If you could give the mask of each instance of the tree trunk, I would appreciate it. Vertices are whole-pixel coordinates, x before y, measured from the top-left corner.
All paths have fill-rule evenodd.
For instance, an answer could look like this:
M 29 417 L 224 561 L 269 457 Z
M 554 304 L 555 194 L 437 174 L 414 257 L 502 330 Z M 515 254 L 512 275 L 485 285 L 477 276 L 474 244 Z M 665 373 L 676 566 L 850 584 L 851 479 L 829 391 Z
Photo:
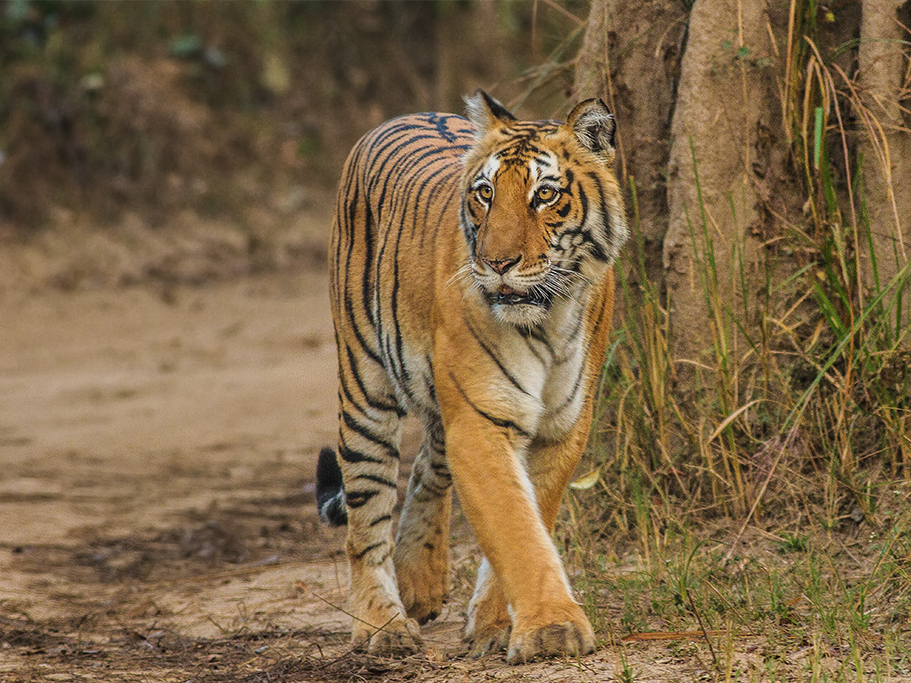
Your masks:
M 749 234 L 760 221 L 758 188 L 768 160 L 757 156 L 760 134 L 781 130 L 772 63 L 775 48 L 765 27 L 771 22 L 762 3 L 733 0 L 696 0 L 690 15 L 688 40 L 683 60 L 673 123 L 668 192 L 669 222 L 663 250 L 673 325 L 681 351 L 692 357 L 713 345 L 713 336 L 724 334 L 721 320 L 707 308 L 706 294 L 719 295 L 714 301 L 739 309 L 740 269 L 751 269 L 759 245 Z
M 618 167 L 622 185 L 628 186 L 631 179 L 635 182 L 642 236 L 651 274 L 657 281 L 661 280 L 661 245 L 667 229 L 667 167 L 670 154 L 670 128 L 686 30 L 686 12 L 683 3 L 664 0 L 593 0 L 577 68 L 575 98 L 602 97 L 618 119 Z
M 876 272 L 881 284 L 885 284 L 906 264 L 911 253 L 911 136 L 900 106 L 903 94 L 907 105 L 909 82 L 909 50 L 907 46 L 907 31 L 903 26 L 911 26 L 911 2 L 898 2 L 894 0 L 864 0 L 859 53 L 860 78 L 863 86 L 862 98 L 866 108 L 859 117 L 868 130 L 859 147 L 864 159 L 865 193 L 873 250 L 867 257 L 875 256 Z M 868 286 L 875 285 L 872 262 L 866 270 Z

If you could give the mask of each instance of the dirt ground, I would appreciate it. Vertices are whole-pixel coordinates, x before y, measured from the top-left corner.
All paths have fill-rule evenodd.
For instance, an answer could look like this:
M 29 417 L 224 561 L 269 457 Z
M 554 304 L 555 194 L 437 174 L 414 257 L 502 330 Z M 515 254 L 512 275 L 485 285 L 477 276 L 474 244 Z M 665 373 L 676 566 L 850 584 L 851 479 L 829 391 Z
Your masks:
M 137 267 L 128 259 L 113 265 L 104 254 L 121 253 L 103 237 L 85 235 L 75 243 L 47 238 L 37 246 L 5 244 L 0 264 L 0 408 L 0 681 L 341 681 L 608 680 L 619 673 L 618 653 L 607 649 L 581 660 L 511 667 L 500 656 L 468 661 L 460 636 L 472 572 L 477 560 L 464 522 L 454 524 L 455 595 L 442 619 L 424 629 L 426 651 L 403 659 L 377 659 L 349 649 L 345 614 L 346 570 L 342 549 L 344 531 L 321 527 L 315 514 L 313 476 L 318 449 L 335 440 L 335 360 L 324 262 L 315 257 L 259 272 L 224 266 L 219 278 L 206 265 L 195 278 L 186 262 L 204 241 L 214 253 L 232 253 L 230 233 L 180 247 L 183 258 L 170 255 L 171 277 L 122 277 Z M 651 680 L 652 659 L 645 644 L 639 654 L 638 680 Z M 405 443 L 417 444 L 416 427 L 408 427 Z M 321 222 L 314 243 L 325 237 Z

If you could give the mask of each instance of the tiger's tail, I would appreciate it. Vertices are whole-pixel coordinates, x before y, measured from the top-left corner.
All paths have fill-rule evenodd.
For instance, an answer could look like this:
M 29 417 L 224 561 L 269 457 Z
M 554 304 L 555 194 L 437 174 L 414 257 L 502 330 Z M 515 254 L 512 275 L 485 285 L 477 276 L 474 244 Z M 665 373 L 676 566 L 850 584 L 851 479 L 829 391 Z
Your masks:
M 342 471 L 338 463 L 335 452 L 330 447 L 324 447 L 320 452 L 317 465 L 316 478 L 316 501 L 320 519 L 325 523 L 331 526 L 344 526 L 348 522 L 345 490 L 343 484 Z

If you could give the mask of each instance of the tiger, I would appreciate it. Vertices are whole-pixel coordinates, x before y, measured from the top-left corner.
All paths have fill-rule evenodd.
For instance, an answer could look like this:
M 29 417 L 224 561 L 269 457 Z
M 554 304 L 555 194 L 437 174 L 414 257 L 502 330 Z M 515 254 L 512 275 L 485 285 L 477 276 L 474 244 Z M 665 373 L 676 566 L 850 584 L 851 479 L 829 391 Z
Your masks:
M 613 170 L 615 119 L 601 99 L 587 99 L 574 107 L 565 122 L 521 120 L 482 89 L 466 99 L 467 118 L 441 112 L 406 115 L 386 122 L 365 135 L 353 148 L 342 170 L 329 248 L 330 292 L 338 358 L 338 451 L 322 449 L 317 464 L 317 506 L 328 524 L 348 525 L 345 547 L 348 561 L 352 642 L 375 654 L 414 652 L 423 646 L 419 625 L 438 617 L 449 594 L 449 528 L 454 488 L 482 554 L 466 617 L 465 638 L 473 657 L 506 650 L 509 663 L 593 652 L 596 644 L 593 628 L 573 593 L 552 536 L 561 499 L 587 444 L 597 380 L 604 362 L 613 309 L 615 261 L 628 233 L 622 196 Z M 418 417 L 423 429 L 395 532 L 401 424 L 407 413 Z

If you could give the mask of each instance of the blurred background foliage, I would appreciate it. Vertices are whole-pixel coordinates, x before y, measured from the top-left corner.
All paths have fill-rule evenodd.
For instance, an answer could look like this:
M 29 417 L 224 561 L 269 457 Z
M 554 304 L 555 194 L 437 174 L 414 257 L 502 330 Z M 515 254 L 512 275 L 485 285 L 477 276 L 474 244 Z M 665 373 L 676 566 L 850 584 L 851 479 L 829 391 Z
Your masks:
M 206 216 L 236 217 L 244 205 L 256 202 L 294 209 L 301 195 L 282 189 L 302 184 L 310 188 L 331 189 L 349 146 L 370 127 L 396 114 L 427 109 L 462 111 L 461 97 L 481 86 L 516 104 L 531 84 L 538 87 L 527 108 L 549 114 L 564 101 L 572 83 L 573 72 L 563 60 L 573 57 L 588 8 L 588 2 L 493 2 L 489 0 L 420 2 L 171 2 L 84 2 L 76 0 L 3 0 L 0 11 L 0 225 L 18 235 L 74 211 L 103 223 L 117 222 L 125 208 L 140 213 L 154 225 L 187 208 Z

